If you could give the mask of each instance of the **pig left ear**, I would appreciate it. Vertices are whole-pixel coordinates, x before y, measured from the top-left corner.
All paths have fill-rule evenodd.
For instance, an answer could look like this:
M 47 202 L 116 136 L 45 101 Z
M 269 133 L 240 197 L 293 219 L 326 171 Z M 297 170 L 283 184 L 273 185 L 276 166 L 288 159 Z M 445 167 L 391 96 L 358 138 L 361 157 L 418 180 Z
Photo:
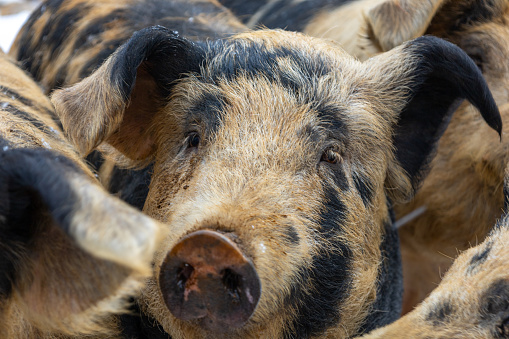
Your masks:
M 425 1 L 419 0 L 385 0 L 379 2 L 373 7 L 368 10 L 365 17 L 370 30 L 371 37 L 379 44 L 383 51 L 387 51 L 401 44 L 406 41 L 413 39 L 424 34 L 435 14 L 445 0 L 429 0 Z
M 167 104 L 173 84 L 185 74 L 198 72 L 204 56 L 203 50 L 196 44 L 161 26 L 153 26 L 135 32 L 132 37 L 115 51 L 99 68 L 86 78 L 70 87 L 54 91 L 51 100 L 60 119 L 67 137 L 83 155 L 87 155 L 96 147 L 106 141 L 129 159 L 129 165 L 139 165 L 150 160 L 153 155 L 155 147 L 155 137 L 153 131 L 155 116 Z
M 392 116 L 394 155 L 396 159 L 390 164 L 386 181 L 387 193 L 395 202 L 401 202 L 411 197 L 426 175 L 440 138 L 448 125 L 453 113 L 459 106 L 464 98 L 477 108 L 488 125 L 501 135 L 502 123 L 500 113 L 489 89 L 480 71 L 473 61 L 458 47 L 439 38 L 427 36 L 418 38 L 366 62 L 370 70 L 375 64 L 379 69 L 377 83 L 379 96 L 384 106 L 395 110 L 391 113 L 383 113 L 386 117 Z

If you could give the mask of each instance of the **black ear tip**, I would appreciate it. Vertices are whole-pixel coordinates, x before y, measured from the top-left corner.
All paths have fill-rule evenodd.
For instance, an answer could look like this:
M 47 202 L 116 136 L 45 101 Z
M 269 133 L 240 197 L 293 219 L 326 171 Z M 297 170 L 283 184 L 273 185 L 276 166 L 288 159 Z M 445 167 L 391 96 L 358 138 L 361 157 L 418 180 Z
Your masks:
M 492 103 L 489 108 L 481 110 L 481 114 L 489 126 L 493 129 L 499 134 L 500 140 L 502 140 L 502 129 L 503 125 L 500 113 L 498 108 L 494 102 L 493 100 Z

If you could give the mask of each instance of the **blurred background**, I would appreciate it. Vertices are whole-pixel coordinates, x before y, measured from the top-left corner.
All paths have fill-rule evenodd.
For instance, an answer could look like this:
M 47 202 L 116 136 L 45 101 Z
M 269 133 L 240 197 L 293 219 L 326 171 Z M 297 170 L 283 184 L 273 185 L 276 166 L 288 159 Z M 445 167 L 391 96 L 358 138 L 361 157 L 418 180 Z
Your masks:
M 0 0 L 0 47 L 4 52 L 8 52 L 9 48 L 13 41 L 18 31 L 27 19 L 32 11 L 40 4 L 40 0 Z

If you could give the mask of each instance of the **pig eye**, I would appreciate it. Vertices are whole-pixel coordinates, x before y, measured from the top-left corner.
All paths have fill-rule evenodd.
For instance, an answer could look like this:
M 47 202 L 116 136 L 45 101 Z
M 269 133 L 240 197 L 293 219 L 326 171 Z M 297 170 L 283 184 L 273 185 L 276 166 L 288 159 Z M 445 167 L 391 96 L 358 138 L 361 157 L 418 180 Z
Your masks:
M 199 133 L 193 133 L 188 136 L 188 147 L 190 148 L 194 148 L 198 147 L 198 146 L 200 142 L 200 136 L 197 134 Z
M 341 158 L 340 154 L 336 151 L 330 148 L 326 150 L 325 150 L 322 155 L 321 160 L 332 164 L 337 164 L 341 159 Z

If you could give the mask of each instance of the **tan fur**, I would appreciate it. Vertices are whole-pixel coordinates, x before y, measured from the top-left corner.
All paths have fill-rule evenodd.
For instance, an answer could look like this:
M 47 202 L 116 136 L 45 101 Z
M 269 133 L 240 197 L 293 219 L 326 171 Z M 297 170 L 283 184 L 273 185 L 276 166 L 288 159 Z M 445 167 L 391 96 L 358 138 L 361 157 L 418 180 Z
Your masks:
M 319 236 L 317 218 L 325 196 L 323 181 L 334 182 L 327 171 L 321 178 L 313 171 L 298 171 L 315 161 L 313 144 L 296 136 L 308 124 L 316 123 L 317 114 L 296 95 L 262 78 L 238 77 L 235 81 L 220 79 L 214 84 L 205 84 L 190 74 L 176 83 L 167 107 L 152 101 L 145 106 L 155 87 L 140 67 L 137 76 L 138 81 L 129 100 L 125 102 L 109 77 L 113 61 L 110 57 L 89 77 L 74 85 L 55 92 L 52 97 L 67 134 L 83 155 L 98 147 L 111 153 L 115 162 L 136 167 L 155 160 L 154 172 L 144 212 L 170 225 L 172 231 L 154 258 L 156 270 L 140 298 L 141 307 L 175 338 L 214 336 L 191 323 L 181 321 L 172 316 L 164 304 L 158 285 L 159 267 L 170 249 L 184 235 L 202 227 L 236 232 L 241 247 L 254 262 L 261 275 L 263 296 L 251 320 L 242 328 L 222 337 L 276 337 L 281 335 L 282 328 L 296 316 L 296 310 L 283 305 L 298 267 L 310 266 L 312 256 L 329 250 L 333 245 Z M 243 33 L 233 38 L 243 44 L 260 41 L 269 49 L 287 48 L 306 52 L 312 60 L 318 51 L 327 55 L 337 70 L 315 85 L 319 93 L 330 93 L 328 98 L 344 111 L 351 130 L 348 153 L 342 154 L 344 145 L 338 144 L 346 172 L 362 174 L 371 180 L 375 194 L 369 206 L 365 206 L 354 190 L 337 194 L 347 205 L 348 213 L 340 240 L 353 250 L 351 290 L 341 309 L 341 322 L 324 333 L 325 337 L 348 337 L 356 333 L 368 313 L 376 297 L 375 281 L 382 261 L 379 245 L 384 234 L 381 226 L 388 221 L 385 194 L 394 202 L 402 202 L 414 193 L 408 176 L 394 158 L 392 146 L 392 127 L 407 99 L 403 94 L 413 80 L 411 74 L 419 58 L 406 54 L 404 49 L 397 48 L 382 56 L 360 63 L 339 50 L 336 44 L 308 38 L 298 34 L 269 31 Z M 416 2 L 413 7 L 381 6 L 379 1 L 369 0 L 345 6 L 342 14 L 338 10 L 320 17 L 326 23 L 356 23 L 349 32 L 364 34 L 362 44 L 357 41 L 345 47 L 363 51 L 356 55 L 363 60 L 409 36 L 421 34 L 442 2 Z M 93 72 L 81 67 L 106 48 L 113 35 L 127 39 L 134 29 L 116 20 L 110 29 L 98 35 L 102 42 L 70 58 L 72 45 L 83 26 L 73 24 L 68 30 L 72 32 L 58 63 L 43 63 L 41 78 L 48 91 L 61 84 L 72 84 L 85 74 Z M 189 155 L 181 154 L 186 144 L 185 111 L 206 94 L 220 93 L 229 106 L 222 114 L 221 126 L 204 140 L 205 147 Z M 245 30 L 227 12 L 216 15 L 192 17 L 221 32 Z M 398 28 L 412 28 L 412 32 L 385 32 L 386 27 L 377 24 L 379 16 L 388 13 L 398 19 Z M 304 81 L 298 65 L 282 58 L 277 65 L 296 81 Z M 294 248 L 284 240 L 282 225 L 292 222 L 301 241 Z M 317 20 L 307 28 L 309 33 L 331 38 L 338 31 L 332 28 L 321 32 Z M 33 27 L 43 27 L 48 17 L 40 17 Z M 491 167 L 477 166 L 481 173 L 493 172 Z M 65 80 L 58 79 L 58 69 L 64 69 Z M 198 121 L 192 125 L 200 133 L 203 128 Z M 49 51 L 43 49 L 44 60 L 49 62 Z M 116 6 L 107 2 L 106 13 Z M 408 8 L 419 17 L 407 15 Z M 83 23 L 95 17 L 83 16 Z M 72 59 L 71 63 L 60 65 L 65 59 Z M 353 179 L 348 176 L 348 184 L 353 187 Z M 87 0 L 90 5 L 103 2 Z M 373 26 L 365 22 L 368 18 L 373 21 Z M 12 52 L 17 53 L 18 40 Z M 69 8 L 79 3 L 72 1 Z
M 465 102 L 457 111 L 439 144 L 437 154 L 431 165 L 431 170 L 414 200 L 408 204 L 394 206 L 399 219 L 425 206 L 424 213 L 402 227 L 401 235 L 405 282 L 405 312 L 409 311 L 436 287 L 444 273 L 460 251 L 481 242 L 501 213 L 503 172 L 509 156 L 507 152 L 507 126 L 504 127 L 502 142 L 479 118 L 475 109 Z M 422 1 L 364 0 L 353 2 L 328 12 L 321 12 L 302 30 L 310 35 L 332 39 L 341 44 L 345 50 L 361 60 L 365 60 L 399 44 L 404 40 L 423 34 L 431 34 L 455 43 L 473 57 L 482 60 L 483 74 L 498 105 L 505 124 L 509 113 L 509 69 L 507 62 L 509 55 L 509 2 L 505 0 L 488 1 L 477 0 Z M 469 5 L 485 5 L 491 17 L 480 21 L 462 19 L 462 14 Z M 376 36 L 376 22 L 379 16 L 388 27 L 379 26 L 386 32 L 381 36 Z M 391 18 L 391 10 L 404 10 L 405 15 Z M 479 9 L 467 12 L 471 15 L 481 15 Z
M 132 35 L 132 28 L 124 17 L 119 15 L 107 25 L 108 29 L 96 34 L 89 36 L 86 42 L 90 47 L 82 51 L 73 50 L 80 31 L 84 30 L 93 20 L 107 15 L 117 10 L 121 10 L 132 4 L 143 4 L 143 0 L 108 0 L 102 1 L 101 6 L 94 6 L 95 0 L 67 0 L 53 13 L 49 8 L 45 8 L 45 12 L 33 23 L 33 36 L 30 36 L 32 48 L 43 39 L 43 29 L 52 17 L 57 17 L 72 8 L 83 6 L 92 9 L 65 28 L 70 32 L 65 44 L 58 46 L 58 53 L 55 60 L 50 51 L 44 51 L 41 55 L 39 71 L 36 77 L 37 81 L 42 87 L 45 93 L 49 94 L 52 90 L 65 84 L 72 84 L 82 80 L 84 72 L 89 73 L 96 68 L 84 69 L 88 62 L 98 57 L 104 50 L 118 47 L 121 41 L 127 40 Z M 192 18 L 195 22 L 208 26 L 219 35 L 224 35 L 242 31 L 246 29 L 236 18 L 215 0 L 188 0 L 197 6 L 212 4 L 218 8 L 210 13 L 203 13 Z M 16 58 L 24 35 L 18 34 L 9 51 L 11 57 Z M 59 78 L 62 74 L 66 75 L 63 79 Z
M 367 339 L 384 338 L 429 338 L 431 334 L 433 338 L 480 338 L 485 339 L 507 337 L 506 313 L 507 297 L 508 289 L 500 290 L 492 289 L 497 284 L 509 281 L 507 266 L 509 255 L 507 248 L 509 240 L 509 217 L 505 216 L 499 223 L 497 227 L 483 243 L 462 253 L 455 261 L 437 288 L 419 305 L 412 311 L 394 323 L 362 337 Z
M 397 215 L 401 217 L 420 206 L 426 206 L 426 212 L 421 216 L 401 229 L 403 259 L 407 258 L 404 269 L 422 262 L 427 262 L 434 266 L 433 275 L 425 277 L 406 274 L 407 279 L 405 283 L 409 292 L 414 292 L 406 295 L 405 310 L 410 310 L 413 305 L 411 299 L 418 301 L 423 299 L 440 280 L 440 273 L 446 270 L 459 251 L 463 250 L 482 241 L 501 212 L 503 199 L 502 192 L 505 165 L 509 159 L 507 136 L 508 127 L 504 126 L 502 142 L 482 125 L 475 116 L 475 109 L 464 103 L 455 114 L 446 132 L 440 141 L 437 155 L 431 165 L 431 170 L 421 189 L 411 203 L 403 206 L 396 206 Z M 509 56 L 509 28 L 506 23 L 509 18 L 509 5 L 506 1 L 494 2 L 500 9 L 501 16 L 483 24 L 474 24 L 469 28 L 443 36 L 459 46 L 469 54 L 483 57 L 483 74 L 499 106 L 504 124 L 509 116 L 509 68 L 506 61 Z M 446 18 L 437 17 L 437 24 L 432 23 L 428 33 L 435 34 L 433 29 L 443 22 L 447 22 Z
M 446 0 L 362 0 L 351 2 L 330 11 L 319 12 L 302 31 L 313 36 L 332 39 L 340 43 L 347 51 L 361 60 L 365 60 L 376 54 L 387 51 L 404 42 L 424 34 L 433 16 Z
M 109 317 L 113 314 L 124 311 L 126 306 L 125 297 L 136 293 L 142 285 L 144 277 L 152 273 L 149 264 L 158 243 L 161 225 L 107 194 L 75 150 L 63 137 L 63 133 L 52 119 L 53 107 L 37 85 L 0 51 L 0 136 L 11 143 L 3 151 L 7 152 L 11 148 L 43 148 L 50 149 L 71 160 L 82 172 L 68 172 L 68 180 L 73 190 L 80 198 L 71 222 L 70 231 L 73 241 L 55 226 L 50 216 L 44 213 L 38 216 L 40 232 L 34 239 L 33 252 L 24 253 L 20 246 L 18 255 L 22 257 L 22 264 L 17 269 L 17 282 L 10 297 L 6 300 L 0 300 L 0 336 L 10 338 L 50 338 L 99 333 L 115 333 Z M 25 113 L 42 123 L 45 128 L 39 129 L 19 116 L 9 112 L 11 108 Z M 9 93 L 18 93 L 22 98 Z

